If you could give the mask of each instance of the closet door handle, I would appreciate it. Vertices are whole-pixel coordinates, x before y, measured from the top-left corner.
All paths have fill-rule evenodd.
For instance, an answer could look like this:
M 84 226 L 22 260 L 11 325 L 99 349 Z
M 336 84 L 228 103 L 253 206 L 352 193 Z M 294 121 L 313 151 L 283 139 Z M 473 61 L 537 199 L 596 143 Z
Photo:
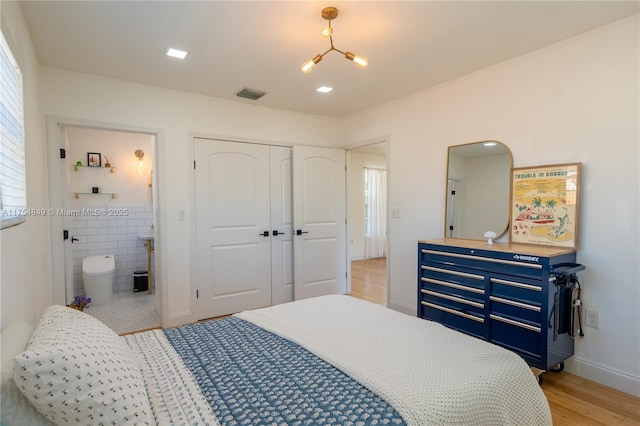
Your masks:
M 284 235 L 286 234 L 283 232 L 279 232 L 278 230 L 274 230 L 272 233 L 273 236 Z
M 299 230 L 296 230 L 296 235 L 300 235 L 305 234 L 310 232 L 307 231 L 302 231 L 301 229 L 297 229 Z
M 262 233 L 257 235 L 265 237 L 269 237 L 269 231 L 265 231 Z

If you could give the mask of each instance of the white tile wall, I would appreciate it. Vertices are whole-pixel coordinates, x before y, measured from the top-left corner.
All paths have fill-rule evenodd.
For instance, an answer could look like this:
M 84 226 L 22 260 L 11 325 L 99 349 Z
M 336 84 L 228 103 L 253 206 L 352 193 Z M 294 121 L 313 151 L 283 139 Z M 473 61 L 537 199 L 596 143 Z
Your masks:
M 134 271 L 147 270 L 147 252 L 144 246 L 145 241 L 138 238 L 138 233 L 148 233 L 154 223 L 153 214 L 153 205 L 110 205 L 105 214 L 90 217 L 78 216 L 72 216 L 70 223 L 70 235 L 80 241 L 72 243 L 72 250 L 74 274 L 74 295 L 83 295 L 84 291 L 82 283 L 82 258 L 88 256 L 111 254 L 115 257 L 115 276 L 114 291 L 132 291 L 134 286 L 133 275 Z M 127 215 L 117 216 L 109 216 L 108 211 L 125 210 L 129 211 Z M 152 273 L 155 268 L 154 256 L 152 251 Z

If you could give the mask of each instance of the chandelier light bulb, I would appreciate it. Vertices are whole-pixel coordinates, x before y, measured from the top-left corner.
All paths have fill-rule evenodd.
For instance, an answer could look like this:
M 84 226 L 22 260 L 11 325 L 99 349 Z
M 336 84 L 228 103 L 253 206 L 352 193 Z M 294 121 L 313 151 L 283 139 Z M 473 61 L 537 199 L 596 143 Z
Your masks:
M 304 73 L 308 73 L 312 70 L 315 65 L 316 64 L 322 60 L 322 56 L 323 55 L 319 54 L 315 56 L 315 57 L 308 61 L 302 64 L 301 68 Z
M 347 51 L 345 54 L 345 58 L 346 58 L 352 61 L 362 68 L 365 68 L 368 64 L 368 59 L 365 57 L 361 56 L 357 56 L 353 53 Z
M 357 65 L 363 68 L 367 67 L 368 63 L 368 59 L 366 57 L 360 56 L 355 56 L 353 60 Z
M 322 37 L 327 38 L 331 37 L 333 32 L 332 28 L 329 26 L 325 27 L 324 27 L 321 32 Z

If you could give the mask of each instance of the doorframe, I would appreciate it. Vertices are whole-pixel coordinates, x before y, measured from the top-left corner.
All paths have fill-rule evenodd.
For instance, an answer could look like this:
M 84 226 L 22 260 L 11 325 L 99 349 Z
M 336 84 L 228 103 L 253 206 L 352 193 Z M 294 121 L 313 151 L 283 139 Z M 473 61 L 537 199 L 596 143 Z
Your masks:
M 164 281 L 166 274 L 162 261 L 163 249 L 162 231 L 165 227 L 161 222 L 162 218 L 158 213 L 161 200 L 158 189 L 158 176 L 162 175 L 159 169 L 160 160 L 164 155 L 163 151 L 165 136 L 163 130 L 155 128 L 148 128 L 119 123 L 109 123 L 93 120 L 54 116 L 46 116 L 47 173 L 49 178 L 49 199 L 48 203 L 51 211 L 57 206 L 64 206 L 64 197 L 70 197 L 67 188 L 67 180 L 68 171 L 63 176 L 60 172 L 60 149 L 68 150 L 65 135 L 62 129 L 69 127 L 76 127 L 100 130 L 147 134 L 153 137 L 152 148 L 155 153 L 152 158 L 152 183 L 154 214 L 156 220 L 154 254 L 156 260 L 155 275 L 155 286 L 158 297 L 157 306 L 159 307 L 162 327 L 168 322 L 164 314 L 168 312 L 164 303 L 166 299 Z M 53 303 L 66 305 L 73 295 L 67 295 L 67 288 L 65 268 L 65 241 L 62 237 L 64 226 L 63 217 L 53 214 L 49 215 L 51 257 L 52 297 Z
M 346 186 L 347 241 L 349 248 L 347 252 L 347 294 L 351 293 L 351 261 L 352 263 L 350 246 L 351 236 L 351 224 L 349 220 L 350 214 L 349 202 L 351 195 L 349 190 L 350 186 L 350 152 L 355 151 L 370 146 L 384 143 L 386 146 L 386 159 L 387 203 L 386 207 L 387 217 L 387 234 L 385 250 L 386 252 L 386 276 L 387 280 L 386 291 L 386 306 L 389 307 L 390 303 L 391 288 L 390 277 L 391 254 L 390 249 L 391 230 L 390 221 L 391 216 L 390 197 L 390 140 L 388 136 L 378 138 L 365 141 L 348 146 L 345 150 L 347 155 Z

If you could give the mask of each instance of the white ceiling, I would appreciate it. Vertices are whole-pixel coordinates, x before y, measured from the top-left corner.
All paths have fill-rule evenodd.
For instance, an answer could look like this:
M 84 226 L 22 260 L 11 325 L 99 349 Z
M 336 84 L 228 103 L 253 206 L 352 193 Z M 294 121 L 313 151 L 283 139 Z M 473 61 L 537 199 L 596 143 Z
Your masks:
M 342 117 L 501 62 L 639 12 L 639 2 L 587 1 L 290 1 L 22 1 L 21 5 L 40 63 L 49 66 L 285 110 L 336 117 Z M 301 73 L 300 64 L 329 48 L 329 41 L 319 36 L 320 29 L 327 24 L 319 14 L 324 6 L 337 6 L 340 15 L 332 22 L 335 48 L 369 57 L 369 68 L 360 69 L 337 52 L 331 52 L 308 74 Z M 234 95 L 244 87 L 265 91 L 266 95 L 257 101 L 245 100 Z M 189 51 L 184 61 L 165 57 L 168 46 Z M 335 87 L 328 95 L 314 90 L 321 85 Z

